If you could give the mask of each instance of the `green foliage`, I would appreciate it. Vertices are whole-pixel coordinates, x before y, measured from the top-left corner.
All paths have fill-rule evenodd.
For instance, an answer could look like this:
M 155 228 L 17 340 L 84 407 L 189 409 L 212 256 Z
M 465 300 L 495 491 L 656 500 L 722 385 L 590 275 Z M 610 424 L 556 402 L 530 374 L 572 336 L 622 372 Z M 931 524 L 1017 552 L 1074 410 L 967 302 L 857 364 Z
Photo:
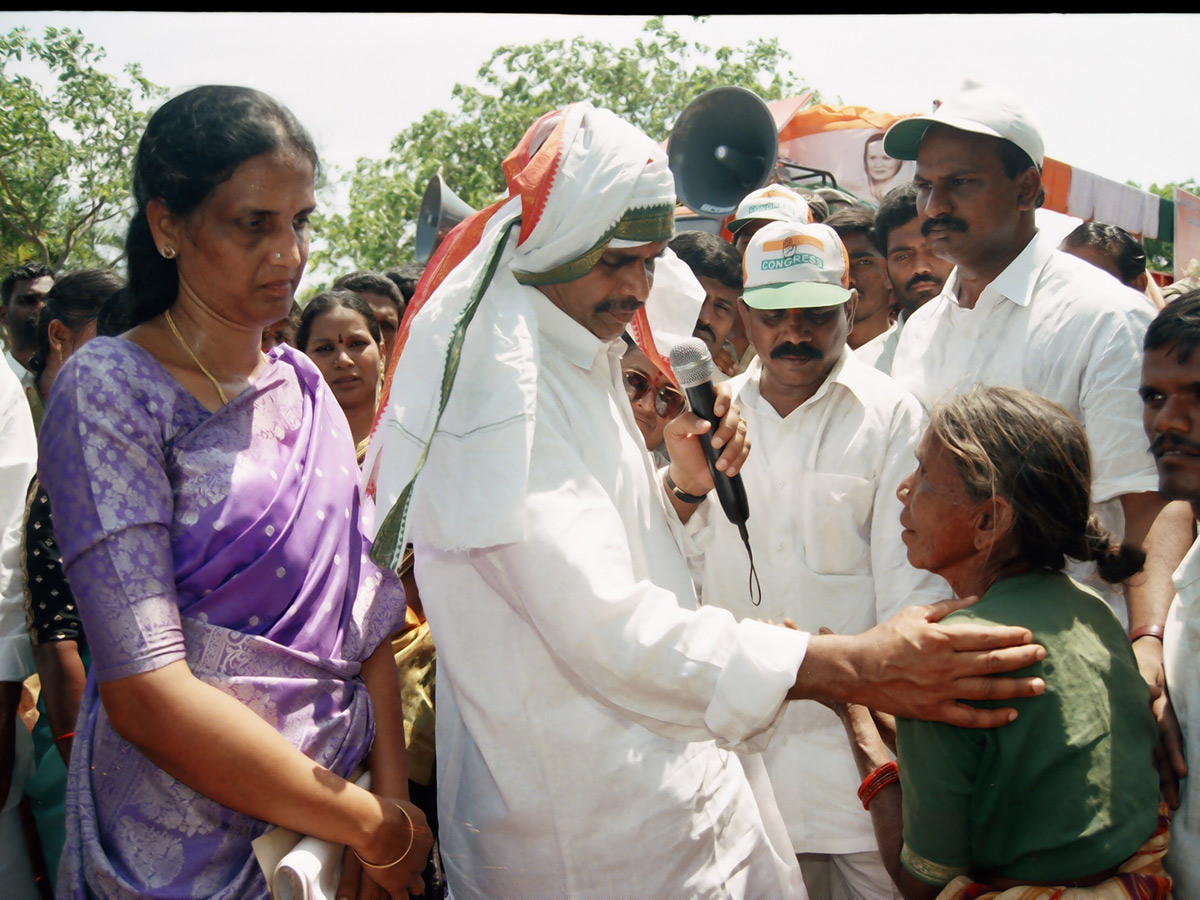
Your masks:
M 0 268 L 5 270 L 26 261 L 39 260 L 55 268 L 108 265 L 121 255 L 120 231 L 128 215 L 133 154 L 146 118 L 139 108 L 165 92 L 145 78 L 137 65 L 125 66 L 123 78 L 96 68 L 106 54 L 76 30 L 47 28 L 42 41 L 30 36 L 25 28 L 17 28 L 0 37 L 0 171 Z
M 1152 238 L 1144 238 L 1143 242 L 1147 255 L 1147 265 L 1149 269 L 1171 273 L 1174 267 L 1174 252 L 1172 243 Z M 1162 185 L 1153 182 L 1148 188 L 1143 188 L 1134 181 L 1126 181 L 1129 185 L 1143 189 L 1166 199 L 1173 200 L 1176 187 L 1195 195 L 1200 195 L 1200 186 L 1195 179 L 1190 178 L 1181 182 L 1169 182 Z
M 754 41 L 744 48 L 711 48 L 686 40 L 654 17 L 631 46 L 617 47 L 582 37 L 498 48 L 477 73 L 476 83 L 455 85 L 452 110 L 433 110 L 393 140 L 390 156 L 382 160 L 360 159 L 348 177 L 350 212 L 321 218 L 314 226 L 327 245 L 313 254 L 315 261 L 339 270 L 354 267 L 381 269 L 411 258 L 416 219 L 425 185 L 439 169 L 453 191 L 477 209 L 493 202 L 506 191 L 500 164 L 530 124 L 545 112 L 584 98 L 616 112 L 657 140 L 665 140 L 676 117 L 701 92 L 726 83 L 751 88 L 767 100 L 794 95 L 806 89 L 790 69 L 790 56 L 774 38 Z

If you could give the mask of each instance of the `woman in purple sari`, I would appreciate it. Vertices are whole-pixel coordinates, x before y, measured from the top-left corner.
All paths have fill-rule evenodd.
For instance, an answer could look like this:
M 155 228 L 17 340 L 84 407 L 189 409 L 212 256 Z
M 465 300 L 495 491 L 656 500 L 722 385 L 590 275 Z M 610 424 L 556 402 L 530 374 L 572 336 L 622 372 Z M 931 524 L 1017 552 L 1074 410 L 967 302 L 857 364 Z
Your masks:
M 135 326 L 119 338 L 94 340 L 70 360 L 53 387 L 41 436 L 41 476 L 53 503 L 63 558 L 94 656 L 76 731 L 68 789 L 67 843 L 58 884 L 59 897 L 263 897 L 268 892 L 250 845 L 273 824 L 348 845 L 339 897 L 405 896 L 417 890 L 430 841 L 422 814 L 408 802 L 399 694 L 388 636 L 403 619 L 403 594 L 394 575 L 373 568 L 359 526 L 358 473 L 347 421 L 314 365 L 290 347 L 260 353 L 261 329 L 287 314 L 306 261 L 316 155 L 311 140 L 287 110 L 256 90 L 203 86 L 167 102 L 150 121 L 135 160 L 136 214 L 126 242 Z M 363 764 L 371 770 L 373 794 L 345 780 Z

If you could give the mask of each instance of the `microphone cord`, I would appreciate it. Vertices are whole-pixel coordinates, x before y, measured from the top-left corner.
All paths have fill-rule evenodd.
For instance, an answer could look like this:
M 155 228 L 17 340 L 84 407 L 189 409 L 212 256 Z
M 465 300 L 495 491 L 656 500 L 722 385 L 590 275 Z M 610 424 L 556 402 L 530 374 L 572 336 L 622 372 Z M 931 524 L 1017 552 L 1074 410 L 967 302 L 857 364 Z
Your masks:
M 761 588 L 754 561 L 746 523 L 741 521 L 736 525 L 747 552 L 750 563 L 748 585 L 749 596 L 753 605 L 757 606 L 761 604 Z

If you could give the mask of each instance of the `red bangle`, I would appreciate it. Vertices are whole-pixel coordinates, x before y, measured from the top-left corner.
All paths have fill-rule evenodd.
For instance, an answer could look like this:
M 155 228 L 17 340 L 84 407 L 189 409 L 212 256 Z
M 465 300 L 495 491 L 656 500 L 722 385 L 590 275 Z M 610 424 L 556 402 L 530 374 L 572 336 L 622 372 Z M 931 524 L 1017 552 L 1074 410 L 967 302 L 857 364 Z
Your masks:
M 73 738 L 75 735 L 75 731 L 70 731 L 54 738 L 54 742 L 62 741 L 68 738 Z
M 899 781 L 898 764 L 894 761 L 889 761 L 876 769 L 865 778 L 858 789 L 858 797 L 862 801 L 864 810 L 869 810 L 869 803 L 880 790 L 890 784 Z
M 1156 638 L 1161 641 L 1164 639 L 1165 629 L 1164 625 L 1145 625 L 1134 629 L 1130 634 L 1130 643 L 1134 642 L 1142 637 L 1149 636 Z

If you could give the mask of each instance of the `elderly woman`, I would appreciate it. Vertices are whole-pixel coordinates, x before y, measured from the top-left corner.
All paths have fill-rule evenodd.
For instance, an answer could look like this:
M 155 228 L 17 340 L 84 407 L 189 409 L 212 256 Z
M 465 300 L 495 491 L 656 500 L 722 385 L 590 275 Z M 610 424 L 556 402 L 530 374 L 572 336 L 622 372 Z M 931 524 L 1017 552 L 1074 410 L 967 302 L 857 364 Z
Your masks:
M 1011 724 L 986 732 L 906 719 L 897 723 L 898 776 L 869 710 L 851 705 L 840 710 L 865 779 L 859 795 L 871 813 L 885 862 L 906 898 L 1013 897 L 1167 897 L 1171 886 L 1159 862 L 1165 850 L 1165 825 L 1159 829 L 1159 786 L 1153 758 L 1157 735 L 1147 687 L 1139 675 L 1128 636 L 1103 600 L 1062 573 L 1067 558 L 1096 561 L 1103 577 L 1114 584 L 1139 570 L 1145 555 L 1114 542 L 1090 512 L 1090 456 L 1082 427 L 1061 407 L 1026 391 L 980 387 L 935 409 L 917 453 L 919 466 L 901 485 L 903 537 L 911 564 L 944 576 L 960 597 L 976 595 L 981 599 L 946 620 L 1028 626 L 1047 657 L 1024 673 L 1045 677 L 1044 695 L 1014 703 L 1020 714 Z
M 318 294 L 304 307 L 296 334 L 296 346 L 314 362 L 332 391 L 347 419 L 355 446 L 357 459 L 361 463 L 375 418 L 384 370 L 385 353 L 380 325 L 366 302 L 350 291 L 338 290 Z
M 407 801 L 400 700 L 387 637 L 403 617 L 403 595 L 395 576 L 372 567 L 359 527 L 358 474 L 347 424 L 320 374 L 307 358 L 287 347 L 262 355 L 261 330 L 287 313 L 305 265 L 317 158 L 310 138 L 287 110 L 257 90 L 207 86 L 179 95 L 154 113 L 139 146 L 133 174 L 137 209 L 126 240 L 134 327 L 119 338 L 95 338 L 68 362 L 53 387 L 42 433 L 41 476 L 54 505 L 63 560 L 94 656 L 76 730 L 69 780 L 67 838 L 58 888 L 60 897 L 266 897 L 268 887 L 250 845 L 271 823 L 346 845 L 363 864 L 347 863 L 337 897 L 416 892 L 430 841 L 421 813 Z M 372 772 L 372 793 L 347 780 L 363 764 Z

